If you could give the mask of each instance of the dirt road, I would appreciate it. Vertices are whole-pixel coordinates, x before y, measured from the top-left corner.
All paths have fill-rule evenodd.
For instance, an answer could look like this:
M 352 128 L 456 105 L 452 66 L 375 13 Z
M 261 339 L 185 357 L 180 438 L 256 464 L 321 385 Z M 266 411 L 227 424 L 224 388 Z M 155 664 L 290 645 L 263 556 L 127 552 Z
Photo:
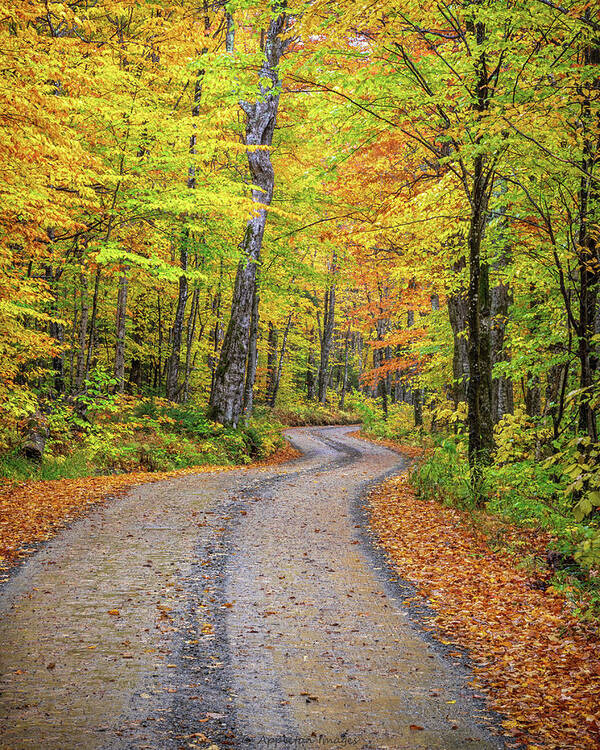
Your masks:
M 304 457 L 283 466 L 190 476 L 137 488 L 125 497 L 97 509 L 58 536 L 18 570 L 0 593 L 0 748 L 46 748 L 55 750 L 110 748 L 230 748 L 430 748 L 438 750 L 499 748 L 504 746 L 481 726 L 481 705 L 471 697 L 465 673 L 435 647 L 408 616 L 402 602 L 406 594 L 374 550 L 364 526 L 361 498 L 369 484 L 404 466 L 401 456 L 349 436 L 352 427 L 292 429 L 290 437 Z

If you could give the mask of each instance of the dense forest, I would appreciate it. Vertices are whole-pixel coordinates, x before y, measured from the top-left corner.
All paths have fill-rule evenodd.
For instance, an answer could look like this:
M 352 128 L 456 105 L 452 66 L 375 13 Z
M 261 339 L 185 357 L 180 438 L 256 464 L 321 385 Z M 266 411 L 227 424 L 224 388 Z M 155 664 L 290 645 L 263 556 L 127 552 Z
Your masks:
M 278 422 L 361 421 L 376 436 L 423 443 L 428 449 L 414 480 L 420 490 L 538 524 L 558 534 L 567 553 L 592 573 L 600 561 L 600 444 L 598 436 L 600 318 L 598 233 L 600 209 L 600 20 L 593 4 L 582 0 L 476 0 L 472 2 L 257 2 L 253 0 L 5 0 L 0 3 L 3 65 L 0 73 L 2 194 L 0 205 L 0 443 L 4 476 L 15 477 L 176 466 L 233 461 L 267 453 L 278 440 Z

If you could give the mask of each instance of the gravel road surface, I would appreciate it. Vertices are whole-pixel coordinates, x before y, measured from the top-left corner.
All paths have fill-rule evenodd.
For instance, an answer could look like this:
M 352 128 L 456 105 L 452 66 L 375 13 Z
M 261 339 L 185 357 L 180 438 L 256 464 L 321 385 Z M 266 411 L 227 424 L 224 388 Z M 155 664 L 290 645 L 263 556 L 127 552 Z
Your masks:
M 63 531 L 21 566 L 0 592 L 0 748 L 176 750 L 180 748 L 322 748 L 480 750 L 505 747 L 485 728 L 483 707 L 468 688 L 469 673 L 434 645 L 403 604 L 406 594 L 373 547 L 362 514 L 364 495 L 370 484 L 405 467 L 405 460 L 393 451 L 350 437 L 353 427 L 297 428 L 287 434 L 304 456 L 286 465 L 187 476 L 134 489 L 125 497 L 99 507 Z

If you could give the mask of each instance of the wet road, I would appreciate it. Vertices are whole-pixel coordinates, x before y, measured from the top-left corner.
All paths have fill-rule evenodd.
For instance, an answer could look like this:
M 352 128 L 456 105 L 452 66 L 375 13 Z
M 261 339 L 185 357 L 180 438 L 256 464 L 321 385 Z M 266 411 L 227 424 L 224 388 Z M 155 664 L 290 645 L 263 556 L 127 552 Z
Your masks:
M 3 588 L 0 598 L 0 748 L 133 748 L 263 748 L 429 748 L 437 750 L 498 748 L 504 746 L 481 726 L 481 707 L 470 695 L 465 675 L 427 641 L 402 607 L 402 595 L 374 553 L 360 517 L 361 499 L 370 483 L 404 467 L 404 460 L 392 451 L 349 437 L 352 427 L 294 429 L 288 435 L 304 455 L 287 465 L 190 476 L 135 488 L 128 496 L 101 507 L 59 534 L 20 569 Z

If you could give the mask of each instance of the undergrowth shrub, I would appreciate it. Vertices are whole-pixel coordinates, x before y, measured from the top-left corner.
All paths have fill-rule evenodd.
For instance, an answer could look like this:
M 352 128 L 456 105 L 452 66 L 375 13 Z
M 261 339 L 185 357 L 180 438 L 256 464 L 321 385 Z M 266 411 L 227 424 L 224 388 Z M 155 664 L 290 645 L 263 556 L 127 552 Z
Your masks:
M 342 410 L 334 404 L 329 403 L 324 405 L 316 401 L 310 401 L 304 398 L 282 398 L 272 413 L 275 418 L 287 426 L 328 425 L 355 424 L 361 421 L 361 415 L 353 408 L 354 400 L 350 395 L 346 402 L 347 406 Z
M 70 405 L 60 404 L 48 419 L 50 434 L 43 460 L 40 465 L 21 456 L 18 447 L 0 458 L 0 475 L 11 480 L 73 478 L 97 474 L 145 471 L 164 471 L 206 465 L 236 465 L 267 457 L 283 444 L 282 431 L 283 425 L 268 412 L 256 416 L 235 430 L 207 420 L 205 411 L 192 404 L 175 404 L 159 398 L 149 398 L 141 401 L 131 396 L 116 396 L 102 400 L 102 408 L 93 409 L 92 420 L 83 420 Z
M 464 441 L 451 437 L 439 438 L 434 448 L 423 461 L 419 463 L 411 473 L 411 481 L 419 496 L 429 498 L 440 499 L 447 504 L 454 504 L 460 507 L 470 507 L 474 505 L 468 463 L 466 455 L 466 446 Z

